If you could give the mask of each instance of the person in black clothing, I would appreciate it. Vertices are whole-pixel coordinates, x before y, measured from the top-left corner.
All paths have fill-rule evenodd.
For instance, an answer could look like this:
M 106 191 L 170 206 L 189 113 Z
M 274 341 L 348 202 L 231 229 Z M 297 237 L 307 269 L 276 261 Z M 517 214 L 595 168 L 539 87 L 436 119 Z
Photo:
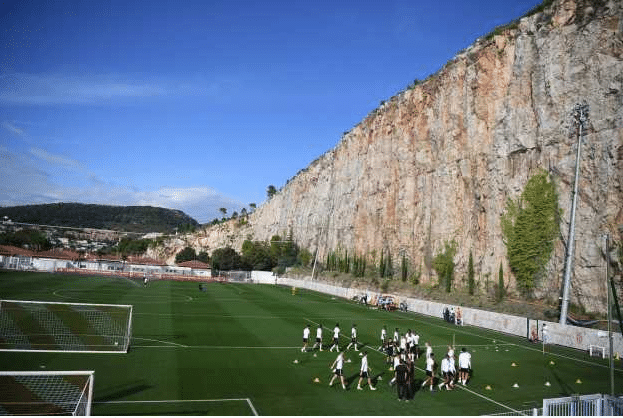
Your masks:
M 399 364 L 395 367 L 395 373 L 398 395 L 398 400 L 408 400 L 408 369 L 403 360 L 401 359 Z

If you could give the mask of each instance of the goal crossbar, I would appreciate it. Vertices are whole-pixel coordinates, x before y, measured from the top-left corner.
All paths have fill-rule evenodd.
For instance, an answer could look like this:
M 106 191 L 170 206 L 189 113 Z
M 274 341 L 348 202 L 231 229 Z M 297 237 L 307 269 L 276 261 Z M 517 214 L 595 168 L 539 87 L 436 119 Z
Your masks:
M 94 371 L 0 371 L 0 414 L 40 416 L 47 415 L 90 415 L 93 395 Z
M 126 353 L 129 347 L 132 328 L 132 305 L 99 304 L 9 300 L 0 300 L 0 351 L 74 352 L 87 353 Z

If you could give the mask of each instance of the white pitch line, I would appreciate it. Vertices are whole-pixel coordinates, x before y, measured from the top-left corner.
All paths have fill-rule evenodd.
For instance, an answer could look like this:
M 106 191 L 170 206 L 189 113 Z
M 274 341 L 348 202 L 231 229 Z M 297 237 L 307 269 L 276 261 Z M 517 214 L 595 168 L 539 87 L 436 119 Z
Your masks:
M 132 345 L 133 347 L 140 348 L 161 348 L 165 349 L 170 348 L 205 349 L 238 349 L 242 350 L 247 349 L 293 349 L 297 348 L 300 349 L 300 346 L 293 347 L 289 347 L 279 346 L 280 347 L 272 346 L 199 346 L 201 345 L 193 346 L 184 346 L 178 345 L 179 347 L 167 345 L 168 346 L 152 345 Z
M 141 337 L 133 337 L 133 339 L 137 340 L 152 341 L 175 346 L 179 347 L 188 348 L 189 346 L 172 342 L 165 341 L 154 339 L 145 338 Z M 136 347 L 142 347 L 137 345 Z
M 259 415 L 257 411 L 249 398 L 226 398 L 224 399 L 206 399 L 184 400 L 131 400 L 123 401 L 125 400 L 117 401 L 94 401 L 91 403 L 98 404 L 146 404 L 169 403 L 190 403 L 213 402 L 224 402 L 233 401 L 246 402 L 255 416 Z

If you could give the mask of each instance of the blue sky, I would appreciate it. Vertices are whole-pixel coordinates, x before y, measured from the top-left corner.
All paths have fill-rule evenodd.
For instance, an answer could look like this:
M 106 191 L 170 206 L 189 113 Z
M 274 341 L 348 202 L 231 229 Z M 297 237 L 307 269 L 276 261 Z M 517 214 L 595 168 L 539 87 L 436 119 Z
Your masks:
M 228 214 L 265 201 L 267 185 L 283 186 L 288 179 L 338 143 L 340 136 L 361 121 L 370 111 L 414 81 L 436 72 L 454 55 L 497 26 L 512 21 L 539 4 L 540 0 L 337 1 L 159 1 L 52 1 L 0 0 L 0 205 L 9 206 L 34 203 L 73 202 L 125 205 L 149 205 L 180 209 L 204 224 L 221 215 L 218 208 L 227 207 Z

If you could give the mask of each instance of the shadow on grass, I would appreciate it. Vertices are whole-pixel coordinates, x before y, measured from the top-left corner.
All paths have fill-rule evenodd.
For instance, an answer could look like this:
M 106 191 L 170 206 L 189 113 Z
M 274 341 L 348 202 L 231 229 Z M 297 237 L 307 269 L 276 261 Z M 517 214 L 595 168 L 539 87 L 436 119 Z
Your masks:
M 134 394 L 139 393 L 145 390 L 153 388 L 153 386 L 145 384 L 144 382 L 137 382 L 131 384 L 120 386 L 110 388 L 109 393 L 96 399 L 95 398 L 95 402 L 104 402 L 118 400 Z
M 569 396 L 578 392 L 571 386 L 569 384 L 559 377 L 555 371 L 550 369 L 550 372 L 553 377 L 559 385 L 562 390 L 561 393 L 562 396 Z

